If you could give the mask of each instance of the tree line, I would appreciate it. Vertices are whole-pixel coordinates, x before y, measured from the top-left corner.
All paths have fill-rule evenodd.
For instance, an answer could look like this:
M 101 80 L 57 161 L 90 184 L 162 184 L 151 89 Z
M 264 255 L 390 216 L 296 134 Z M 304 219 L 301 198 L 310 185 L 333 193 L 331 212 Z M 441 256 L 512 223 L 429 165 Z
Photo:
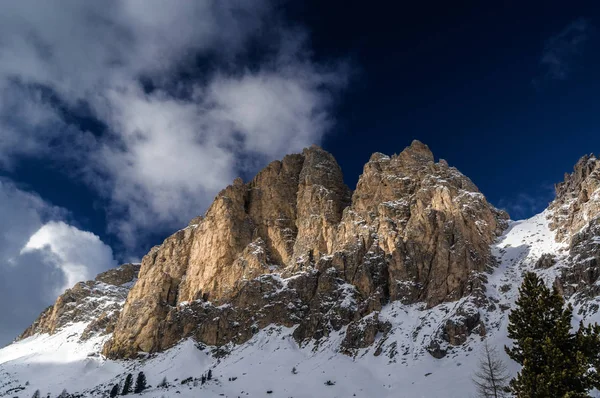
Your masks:
M 119 395 L 127 395 L 131 393 L 140 393 L 144 391 L 147 387 L 147 382 L 145 374 L 143 372 L 139 372 L 136 379 L 135 386 L 133 384 L 133 376 L 131 373 L 127 374 L 127 375 L 121 389 L 119 384 L 114 385 L 110 392 L 110 397 L 113 398 L 117 397 Z

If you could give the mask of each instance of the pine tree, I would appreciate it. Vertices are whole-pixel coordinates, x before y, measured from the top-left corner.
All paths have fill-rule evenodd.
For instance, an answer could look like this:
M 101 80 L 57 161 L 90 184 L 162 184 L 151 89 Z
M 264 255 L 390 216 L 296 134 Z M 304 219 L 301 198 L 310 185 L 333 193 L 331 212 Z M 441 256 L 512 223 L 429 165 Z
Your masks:
M 69 396 L 69 395 L 66 389 L 63 389 L 63 390 L 59 396 L 57 397 L 60 398 L 68 398 Z
M 130 393 L 131 391 L 132 386 L 133 382 L 133 376 L 130 374 L 129 373 L 126 377 L 121 394 L 122 395 L 126 395 Z
M 40 390 L 36 390 L 32 396 L 32 398 L 40 398 L 41 395 Z
M 146 383 L 146 378 L 144 373 L 140 371 L 137 377 L 135 386 L 134 391 L 134 393 L 140 393 L 144 391 L 147 388 Z
M 548 289 L 536 274 L 531 272 L 526 274 L 522 285 L 519 290 L 520 296 L 516 303 L 516 307 L 509 316 L 508 337 L 514 340 L 513 347 L 505 349 L 511 359 L 522 365 L 522 369 L 510 383 L 512 390 L 519 398 L 543 398 L 586 397 L 586 392 L 596 383 L 588 372 L 591 357 L 590 354 L 594 347 L 598 347 L 598 330 L 593 328 L 584 328 L 575 334 L 570 333 L 572 313 L 572 306 L 564 307 L 564 300 L 556 288 Z M 583 349 L 585 343 L 587 348 Z
M 212 378 L 212 371 L 210 368 L 207 374 L 207 380 L 211 380 Z
M 162 388 L 164 388 L 168 386 L 168 382 L 166 377 L 164 377 L 160 384 L 159 383 L 157 387 Z
M 506 365 L 498 358 L 498 354 L 495 348 L 489 346 L 486 341 L 484 344 L 482 355 L 479 361 L 478 368 L 473 377 L 473 382 L 477 389 L 478 397 L 483 398 L 503 398 L 508 396 L 507 389 L 510 378 L 507 372 Z
M 110 398 L 115 398 L 119 393 L 119 384 L 115 384 L 111 390 L 110 393 Z
M 206 377 L 207 376 L 203 375 L 201 377 L 201 385 L 204 385 L 206 382 Z
M 600 326 L 596 324 L 585 326 L 580 322 L 579 328 L 575 336 L 578 348 L 588 361 L 589 365 L 587 372 L 587 388 L 593 388 L 600 389 L 600 375 L 598 372 L 600 369 Z

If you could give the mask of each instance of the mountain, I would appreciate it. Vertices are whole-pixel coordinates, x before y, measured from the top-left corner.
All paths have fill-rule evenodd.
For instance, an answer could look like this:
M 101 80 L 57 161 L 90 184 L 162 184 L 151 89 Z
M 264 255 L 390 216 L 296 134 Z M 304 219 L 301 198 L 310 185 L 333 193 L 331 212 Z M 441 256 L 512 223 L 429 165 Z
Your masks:
M 510 221 L 507 214 L 491 206 L 470 180 L 442 159 L 437 162 L 427 146 L 416 141 L 398 155 L 372 154 L 353 192 L 344 184 L 340 168 L 332 155 L 315 146 L 270 164 L 247 184 L 239 179 L 219 193 L 207 212 L 148 252 L 139 266 L 128 264 L 68 290 L 25 331 L 18 341 L 0 351 L 0 396 L 31 396 L 36 389 L 55 396 L 65 389 L 81 396 L 104 396 L 129 373 L 144 372 L 151 386 L 143 395 L 150 397 L 185 396 L 359 397 L 464 397 L 475 393 L 471 380 L 484 341 L 500 349 L 509 342 L 506 336 L 507 318 L 525 270 L 534 270 L 549 284 L 555 284 L 575 307 L 574 322 L 599 320 L 600 240 L 600 160 L 585 155 L 556 187 L 557 197 L 543 213 L 526 220 Z M 201 377 L 211 370 L 213 378 L 202 385 Z M 501 354 L 513 373 L 518 367 Z M 168 387 L 156 387 L 166 377 Z

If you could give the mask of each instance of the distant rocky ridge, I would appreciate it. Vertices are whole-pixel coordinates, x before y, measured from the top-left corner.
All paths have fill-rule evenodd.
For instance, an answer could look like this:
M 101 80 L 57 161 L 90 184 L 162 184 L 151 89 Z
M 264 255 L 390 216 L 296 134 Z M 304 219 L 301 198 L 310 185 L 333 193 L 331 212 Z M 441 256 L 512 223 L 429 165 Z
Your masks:
M 94 281 L 80 282 L 72 288 L 65 291 L 52 306 L 48 307 L 18 338 L 23 339 L 39 333 L 47 333 L 51 334 L 68 324 L 78 322 L 88 322 L 88 326 L 81 339 L 86 339 L 95 334 L 107 334 L 112 332 L 130 288 L 136 280 L 140 268 L 140 264 L 126 264 L 99 274 Z

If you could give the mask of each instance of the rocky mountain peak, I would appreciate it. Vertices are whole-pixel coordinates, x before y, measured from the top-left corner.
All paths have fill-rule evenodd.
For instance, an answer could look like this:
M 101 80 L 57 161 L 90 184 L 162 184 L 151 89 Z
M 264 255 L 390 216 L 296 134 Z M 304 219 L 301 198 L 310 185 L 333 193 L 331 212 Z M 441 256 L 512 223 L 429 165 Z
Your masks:
M 88 313 L 95 315 L 89 333 L 113 332 L 102 351 L 111 358 L 135 357 L 140 352 L 155 352 L 167 349 L 187 337 L 214 346 L 245 342 L 260 330 L 272 324 L 293 327 L 296 341 L 314 341 L 347 327 L 348 333 L 341 344 L 342 351 L 347 353 L 369 346 L 380 333 L 388 333 L 391 327 L 376 315 L 390 302 L 425 305 L 426 309 L 482 293 L 484 277 L 482 273 L 495 263 L 489 247 L 506 226 L 507 215 L 491 206 L 468 178 L 444 161 L 436 162 L 428 146 L 416 140 L 397 155 L 372 154 L 353 192 L 344 184 L 342 170 L 332 155 L 316 145 L 269 164 L 247 183 L 239 178 L 219 193 L 204 215 L 197 217 L 143 257 L 137 282 L 128 290 L 139 268 L 130 265 L 99 275 L 95 281 L 81 284 L 66 292 L 24 335 L 54 331 Z M 473 312 L 459 307 L 464 324 L 452 324 L 444 339 L 450 344 L 461 344 L 470 333 L 481 333 L 481 327 Z M 93 306 L 99 293 L 111 298 L 105 306 Z
M 434 156 L 433 154 L 427 145 L 417 140 L 413 140 L 410 146 L 404 149 L 399 155 L 402 160 L 407 163 L 429 163 L 434 162 Z
M 381 309 L 386 302 L 399 300 L 406 303 L 424 302 L 429 306 L 458 299 L 472 293 L 477 285 L 476 275 L 493 264 L 489 246 L 506 225 L 507 216 L 490 205 L 470 180 L 445 162 L 434 163 L 434 156 L 426 145 L 416 140 L 397 156 L 374 154 L 366 165 L 354 193 L 344 184 L 342 171 L 333 156 L 317 146 L 272 162 L 247 183 L 238 179 L 219 194 L 204 216 L 167 239 L 163 244 L 143 258 L 139 281 L 131 291 L 112 338 L 104 348 L 105 354 L 114 357 L 137 355 L 138 351 L 161 351 L 189 335 L 207 344 L 219 345 L 248 340 L 254 332 L 272 323 L 296 327 L 295 336 L 299 341 L 317 338 Z M 373 330 L 386 330 L 375 321 Z M 345 342 L 347 350 L 353 342 Z
M 265 393 L 252 388 L 270 383 L 276 370 L 286 386 L 314 382 L 314 369 L 318 369 L 329 392 L 335 392 L 329 372 L 342 368 L 344 377 L 353 372 L 382 376 L 369 384 L 385 386 L 369 392 L 370 396 L 394 395 L 387 376 L 403 375 L 397 386 L 421 383 L 415 391 L 436 397 L 458 384 L 467 385 L 478 360 L 475 354 L 485 343 L 505 343 L 507 318 L 515 302 L 524 273 L 533 271 L 562 292 L 578 318 L 587 323 L 600 318 L 600 222 L 598 160 L 592 155 L 584 157 L 556 188 L 557 196 L 548 210 L 527 220 L 507 223 L 507 214 L 492 207 L 472 181 L 442 159 L 436 162 L 428 147 L 417 141 L 398 155 L 372 154 L 353 192 L 344 185 L 342 171 L 332 155 L 316 146 L 270 163 L 249 182 L 238 179 L 219 193 L 207 211 L 145 255 L 136 281 L 137 266 L 128 264 L 68 290 L 22 335 L 29 338 L 0 351 L 0 372 L 9 381 L 0 386 L 0 394 L 14 393 L 25 380 L 48 382 L 49 377 L 33 377 L 31 363 L 49 362 L 43 372 L 65 378 L 65 369 L 54 366 L 55 350 L 78 360 L 69 365 L 75 378 L 94 373 L 86 382 L 85 391 L 97 397 L 122 380 L 123 373 L 144 370 L 154 384 L 165 377 L 178 382 L 171 387 L 185 393 L 208 392 L 206 385 L 193 388 L 199 374 L 210 369 L 220 378 L 207 387 L 228 396 L 250 391 L 252 396 Z M 470 395 L 461 385 L 450 396 Z M 430 388 L 437 379 L 444 391 Z M 110 361 L 124 358 L 144 358 L 137 361 Z M 12 362 L 19 350 L 20 362 Z M 287 394 L 285 388 L 274 390 Z

